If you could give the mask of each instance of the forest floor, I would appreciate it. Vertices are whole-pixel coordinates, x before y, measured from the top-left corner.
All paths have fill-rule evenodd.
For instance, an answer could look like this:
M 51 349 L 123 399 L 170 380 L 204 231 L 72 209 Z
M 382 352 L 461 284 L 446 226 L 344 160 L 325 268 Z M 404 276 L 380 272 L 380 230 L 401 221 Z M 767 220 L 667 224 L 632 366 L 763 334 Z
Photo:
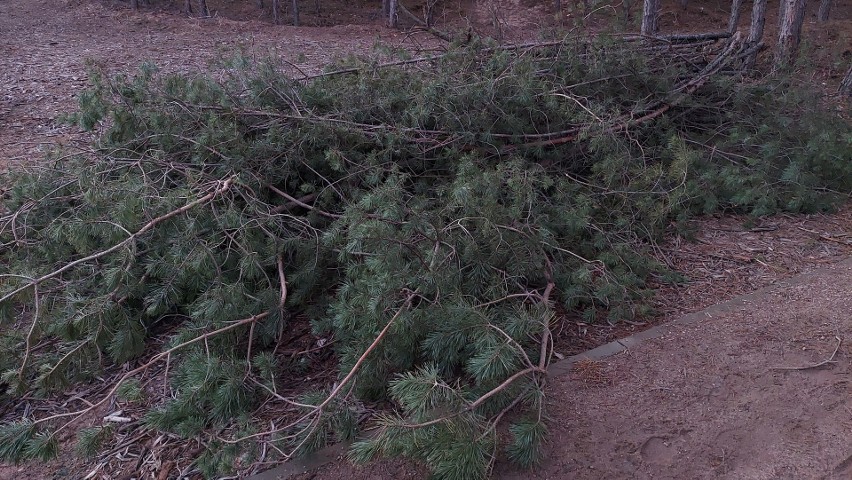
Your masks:
M 852 264 L 840 262 L 852 253 L 852 204 L 833 214 L 804 216 L 778 215 L 750 225 L 745 217 L 723 216 L 695 220 L 695 239 L 670 238 L 657 249 L 657 256 L 691 280 L 682 286 L 660 286 L 655 301 L 659 316 L 640 324 L 592 325 L 568 318 L 559 333 L 558 353 L 568 356 L 767 286 L 804 272 L 816 272 L 795 285 L 775 287 L 743 307 L 708 319 L 604 361 L 579 364 L 572 373 L 551 380 L 551 440 L 540 478 L 798 478 L 849 477 L 852 460 L 849 347 L 852 343 Z M 167 71 L 206 71 L 211 63 L 240 51 L 257 56 L 269 55 L 290 61 L 294 72 L 315 72 L 337 56 L 371 52 L 377 43 L 423 53 L 442 46 L 431 34 L 396 31 L 383 27 L 373 4 L 323 0 L 319 14 L 311 8 L 303 12 L 303 27 L 272 26 L 268 13 L 255 10 L 255 2 L 209 1 L 212 18 L 188 18 L 173 10 L 149 8 L 133 13 L 122 2 L 79 0 L 0 0 L 0 169 L 36 165 L 54 145 L 85 149 L 91 136 L 58 121 L 58 115 L 74 111 L 77 95 L 88 85 L 87 64 L 92 63 L 111 73 L 131 73 L 145 60 Z M 154 452 L 163 439 L 150 437 L 128 445 L 104 461 L 90 462 L 65 454 L 57 461 L 35 466 L 0 466 L 0 479 L 88 478 L 178 478 L 182 458 Z M 549 4 L 527 0 L 496 0 L 499 9 L 488 9 L 492 2 L 463 2 L 439 16 L 439 22 L 494 35 L 495 17 L 505 40 L 534 39 L 544 27 L 575 24 L 580 16 L 569 5 L 558 17 Z M 809 10 L 805 31 L 803 77 L 831 92 L 852 59 L 852 0 L 834 0 L 834 20 L 818 26 Z M 728 0 L 695 1 L 684 10 L 675 2 L 664 1 L 663 32 L 722 30 L 727 25 Z M 405 462 L 384 462 L 357 468 L 337 460 L 302 477 L 319 479 L 420 478 L 425 471 Z M 623 21 L 621 7 L 615 6 L 585 20 L 582 28 L 594 30 Z M 784 370 L 780 368 L 811 365 L 828 357 L 841 341 L 832 363 L 809 370 Z M 508 478 L 530 477 L 500 464 L 497 473 Z M 778 18 L 771 7 L 766 18 Z M 748 24 L 747 11 L 739 24 Z M 770 20 L 767 35 L 774 34 Z

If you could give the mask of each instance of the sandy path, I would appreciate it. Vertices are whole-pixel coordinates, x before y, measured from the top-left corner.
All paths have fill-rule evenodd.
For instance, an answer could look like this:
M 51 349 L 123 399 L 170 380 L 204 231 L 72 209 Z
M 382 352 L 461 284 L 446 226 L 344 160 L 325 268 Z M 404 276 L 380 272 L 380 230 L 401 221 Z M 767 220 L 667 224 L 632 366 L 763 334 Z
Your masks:
M 544 468 L 535 474 L 511 472 L 503 476 L 508 479 L 544 478 L 555 479 L 775 479 L 852 478 L 852 367 L 852 259 L 694 314 L 691 325 L 670 327 L 663 337 L 641 343 L 625 352 L 593 364 L 577 364 L 570 374 L 553 379 L 551 395 L 552 436 Z M 832 362 L 820 368 L 793 370 L 829 359 L 840 338 L 842 342 Z

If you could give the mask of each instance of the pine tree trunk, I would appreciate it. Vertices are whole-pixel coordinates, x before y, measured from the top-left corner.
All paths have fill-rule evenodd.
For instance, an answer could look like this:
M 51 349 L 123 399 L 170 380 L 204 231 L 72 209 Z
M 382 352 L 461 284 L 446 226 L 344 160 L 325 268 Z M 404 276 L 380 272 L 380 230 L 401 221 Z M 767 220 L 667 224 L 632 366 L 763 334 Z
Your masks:
M 743 0 L 733 0 L 732 3 L 730 17 L 729 16 L 728 32 L 733 33 L 737 30 Z
M 633 0 L 622 0 L 623 7 L 623 11 L 624 15 L 623 20 L 624 24 L 628 26 L 631 21 L 632 15 Z
M 193 13 L 192 5 L 191 0 L 185 0 L 185 13 L 188 15 L 192 15 Z
M 643 15 L 641 27 L 641 35 L 654 36 L 658 31 L 658 24 L 660 5 L 660 0 L 644 0 L 643 7 Z
M 749 33 L 747 41 L 748 45 L 755 45 L 761 41 L 763 35 L 765 23 L 767 0 L 754 0 L 752 11 Z
M 206 1 L 207 0 L 200 0 L 200 13 L 202 17 L 208 17 L 210 16 L 208 7 Z
M 832 4 L 832 0 L 821 0 L 818 11 L 817 18 L 820 23 L 828 21 Z
M 272 5 L 273 21 L 275 25 L 279 25 L 280 23 L 280 0 L 272 0 Z
M 852 97 L 852 64 L 850 66 L 843 80 L 842 80 L 838 90 L 838 93 L 845 96 Z
M 782 0 L 782 16 L 780 24 L 778 45 L 776 55 L 775 64 L 776 68 L 784 68 L 792 64 L 796 58 L 801 38 L 801 31 L 805 12 L 806 0 Z
M 300 23 L 299 12 L 298 0 L 292 0 L 293 22 L 294 26 L 299 26 Z
M 388 27 L 392 28 L 396 28 L 398 26 L 397 3 L 398 0 L 389 0 L 388 5 L 388 12 L 387 23 Z
M 748 47 L 753 47 L 761 42 L 764 30 L 766 12 L 767 0 L 754 0 L 752 11 L 748 37 L 746 43 Z M 749 56 L 744 59 L 744 68 L 748 70 L 753 69 L 756 62 L 757 51 L 753 51 Z

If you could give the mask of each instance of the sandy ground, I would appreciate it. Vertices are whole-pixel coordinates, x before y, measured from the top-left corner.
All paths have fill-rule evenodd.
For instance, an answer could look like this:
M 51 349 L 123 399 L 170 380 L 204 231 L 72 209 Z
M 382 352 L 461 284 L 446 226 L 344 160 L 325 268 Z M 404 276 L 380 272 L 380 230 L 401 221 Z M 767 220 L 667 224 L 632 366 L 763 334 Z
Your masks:
M 601 479 L 783 479 L 852 478 L 852 367 L 852 260 L 841 263 L 754 294 L 704 310 L 691 318 L 695 324 L 674 327 L 661 338 L 650 340 L 613 357 L 597 362 L 593 377 L 587 364 L 577 364 L 569 375 L 554 378 L 551 391 L 553 424 L 547 458 L 540 472 L 506 473 L 502 478 Z

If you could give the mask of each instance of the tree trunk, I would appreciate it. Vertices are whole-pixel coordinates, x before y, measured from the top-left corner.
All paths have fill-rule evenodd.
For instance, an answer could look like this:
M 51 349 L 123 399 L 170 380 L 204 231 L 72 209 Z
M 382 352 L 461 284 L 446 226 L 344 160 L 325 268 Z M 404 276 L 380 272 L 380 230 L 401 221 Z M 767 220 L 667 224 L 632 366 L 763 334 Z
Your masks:
M 852 97 L 852 66 L 851 64 L 844 78 L 841 82 L 840 86 L 837 92 L 845 96 Z
M 130 2 L 132 10 L 138 10 L 139 6 L 138 0 L 131 0 Z
M 660 7 L 660 0 L 644 0 L 643 9 L 643 15 L 641 27 L 641 34 L 643 35 L 652 36 L 657 34 L 658 30 L 658 23 Z
M 192 15 L 193 13 L 192 4 L 191 0 L 185 0 L 185 7 L 184 7 L 186 15 Z
M 298 0 L 292 0 L 292 6 L 293 22 L 294 26 L 299 26 L 300 22 L 299 15 L 299 11 Z
M 737 31 L 740 15 L 743 0 L 733 0 L 732 3 L 730 17 L 729 16 L 728 32 L 733 33 Z
M 765 23 L 766 9 L 767 0 L 754 0 L 752 11 L 749 33 L 747 41 L 748 45 L 755 45 L 761 41 L 763 35 Z
M 779 30 L 779 37 L 775 63 L 776 68 L 784 68 L 792 64 L 796 58 L 801 38 L 801 31 L 805 12 L 806 0 L 782 0 L 783 14 Z
M 749 33 L 746 43 L 749 47 L 753 47 L 761 42 L 764 30 L 765 22 L 767 0 L 754 0 L 751 17 Z M 744 67 L 747 69 L 753 69 L 756 61 L 757 51 L 753 51 L 744 61 Z
M 262 0 L 256 0 L 256 4 L 258 9 L 261 10 L 264 8 L 264 1 Z
M 202 17 L 208 17 L 210 16 L 208 7 L 206 1 L 207 0 L 199 0 L 200 4 L 200 13 Z
M 280 23 L 280 0 L 272 0 L 272 6 L 273 20 L 275 25 L 279 25 Z
M 633 0 L 622 0 L 623 7 L 623 11 L 624 15 L 623 20 L 625 26 L 630 24 L 632 18 L 632 14 Z
M 398 25 L 397 2 L 399 0 L 388 0 L 388 12 L 387 23 L 388 27 L 392 28 L 396 28 Z
M 817 18 L 820 23 L 828 21 L 832 4 L 832 0 L 821 0 L 818 11 Z
M 426 23 L 426 27 L 430 29 L 434 26 L 434 20 L 435 10 L 439 0 L 427 0 L 426 5 L 422 8 L 424 8 L 424 19 Z M 560 1 L 560 10 L 561 8 L 561 0 Z

